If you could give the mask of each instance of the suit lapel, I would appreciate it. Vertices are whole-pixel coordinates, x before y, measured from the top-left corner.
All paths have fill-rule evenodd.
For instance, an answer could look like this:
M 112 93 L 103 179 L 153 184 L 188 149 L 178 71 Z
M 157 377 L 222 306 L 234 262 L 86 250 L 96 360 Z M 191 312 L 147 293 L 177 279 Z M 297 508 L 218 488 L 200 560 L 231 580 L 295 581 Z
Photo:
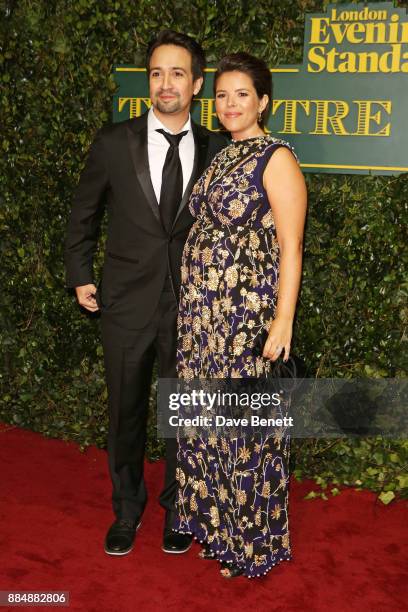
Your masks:
M 146 200 L 159 223 L 161 223 L 158 204 L 153 187 L 150 174 L 148 156 L 147 133 L 147 113 L 136 119 L 134 119 L 126 125 L 127 133 L 128 143 L 133 164 L 138 180 L 143 190 Z
M 174 221 L 173 226 L 174 226 L 187 203 L 191 194 L 192 188 L 206 167 L 207 154 L 208 148 L 208 141 L 209 137 L 207 133 L 203 132 L 198 125 L 192 122 L 192 127 L 195 144 L 195 151 L 193 169 L 190 180 L 186 188 Z

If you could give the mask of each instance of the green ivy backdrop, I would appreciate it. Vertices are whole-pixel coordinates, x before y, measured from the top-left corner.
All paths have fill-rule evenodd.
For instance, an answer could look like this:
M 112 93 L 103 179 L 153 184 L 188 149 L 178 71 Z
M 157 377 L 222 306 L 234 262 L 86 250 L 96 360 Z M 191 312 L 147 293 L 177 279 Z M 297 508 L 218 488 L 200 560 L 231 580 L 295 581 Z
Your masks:
M 3 0 L 0 5 L 1 29 L 1 111 L 2 119 L 0 172 L 1 190 L 0 229 L 1 278 L 0 305 L 0 419 L 53 436 L 75 440 L 83 447 L 92 443 L 104 445 L 106 432 L 106 393 L 97 319 L 80 312 L 73 297 L 65 291 L 62 260 L 64 234 L 72 194 L 95 131 L 110 118 L 112 93 L 115 87 L 111 76 L 114 63 L 143 63 L 145 46 L 153 31 L 169 26 L 195 36 L 207 50 L 211 63 L 228 51 L 248 50 L 273 64 L 301 62 L 305 11 L 322 12 L 326 3 L 321 0 L 200 0 L 184 1 L 120 0 Z M 370 177 L 308 174 L 309 211 L 306 235 L 304 277 L 296 328 L 296 350 L 319 376 L 345 377 L 368 376 L 403 376 L 404 331 L 407 319 L 404 255 L 408 177 Z M 314 477 L 321 486 L 317 495 L 336 494 L 340 483 L 376 490 L 385 504 L 398 495 L 407 495 L 408 442 L 377 439 L 322 441 L 309 440 L 293 443 L 294 470 L 298 477 Z M 151 458 L 159 456 L 162 448 L 156 441 L 152 421 L 148 452 Z

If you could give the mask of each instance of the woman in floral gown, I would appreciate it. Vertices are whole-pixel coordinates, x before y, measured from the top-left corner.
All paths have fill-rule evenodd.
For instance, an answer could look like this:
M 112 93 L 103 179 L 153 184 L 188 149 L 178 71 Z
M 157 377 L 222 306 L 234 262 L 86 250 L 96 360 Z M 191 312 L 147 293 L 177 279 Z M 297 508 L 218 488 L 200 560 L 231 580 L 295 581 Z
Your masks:
M 241 378 L 262 376 L 269 371 L 273 362 L 284 352 L 284 360 L 289 356 L 293 321 L 301 274 L 302 242 L 306 205 L 306 192 L 303 177 L 292 149 L 285 141 L 265 134 L 263 125 L 271 100 L 271 75 L 265 63 L 245 53 L 228 55 L 219 63 L 214 81 L 217 116 L 232 136 L 232 143 L 217 155 L 211 165 L 195 185 L 190 202 L 190 210 L 196 219 L 185 246 L 182 264 L 182 283 L 178 324 L 178 376 L 188 380 L 195 378 Z M 290 558 L 288 519 L 289 442 L 287 437 L 276 435 L 250 438 L 210 437 L 205 444 L 200 437 L 179 440 L 177 479 L 178 483 L 176 531 L 191 533 L 203 544 L 202 557 L 219 559 L 224 577 L 263 575 L 280 561 Z M 265 333 L 267 337 L 262 353 L 257 355 L 254 346 Z

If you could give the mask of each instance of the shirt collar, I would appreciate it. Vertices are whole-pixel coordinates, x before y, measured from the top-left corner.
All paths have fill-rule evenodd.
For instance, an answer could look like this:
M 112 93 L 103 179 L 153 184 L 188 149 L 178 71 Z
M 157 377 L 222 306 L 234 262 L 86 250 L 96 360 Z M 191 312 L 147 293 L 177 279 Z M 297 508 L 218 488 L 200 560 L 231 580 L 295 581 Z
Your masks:
M 154 112 L 153 107 L 151 107 L 148 112 L 148 120 L 147 122 L 148 132 L 152 132 L 158 129 L 163 129 L 167 132 L 172 133 L 157 117 Z M 191 118 L 190 113 L 186 122 L 180 131 L 191 131 Z

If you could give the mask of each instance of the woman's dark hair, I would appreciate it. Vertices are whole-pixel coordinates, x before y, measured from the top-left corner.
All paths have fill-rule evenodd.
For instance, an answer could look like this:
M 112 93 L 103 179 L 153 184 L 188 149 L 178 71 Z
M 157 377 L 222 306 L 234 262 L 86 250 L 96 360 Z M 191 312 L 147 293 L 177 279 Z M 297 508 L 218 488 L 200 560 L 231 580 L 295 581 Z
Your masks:
M 201 46 L 192 38 L 185 34 L 177 32 L 173 30 L 168 29 L 160 32 L 149 42 L 146 55 L 146 65 L 147 71 L 149 74 L 151 57 L 155 49 L 163 45 L 174 45 L 179 46 L 187 50 L 191 55 L 193 79 L 194 81 L 202 77 L 206 63 L 205 53 Z
M 236 71 L 242 72 L 248 75 L 252 81 L 258 97 L 260 99 L 266 94 L 268 97 L 268 103 L 261 116 L 260 124 L 263 128 L 269 113 L 272 100 L 272 77 L 269 69 L 265 62 L 245 52 L 240 52 L 226 55 L 218 62 L 214 78 L 214 93 L 215 95 L 217 82 L 221 75 L 227 72 Z

